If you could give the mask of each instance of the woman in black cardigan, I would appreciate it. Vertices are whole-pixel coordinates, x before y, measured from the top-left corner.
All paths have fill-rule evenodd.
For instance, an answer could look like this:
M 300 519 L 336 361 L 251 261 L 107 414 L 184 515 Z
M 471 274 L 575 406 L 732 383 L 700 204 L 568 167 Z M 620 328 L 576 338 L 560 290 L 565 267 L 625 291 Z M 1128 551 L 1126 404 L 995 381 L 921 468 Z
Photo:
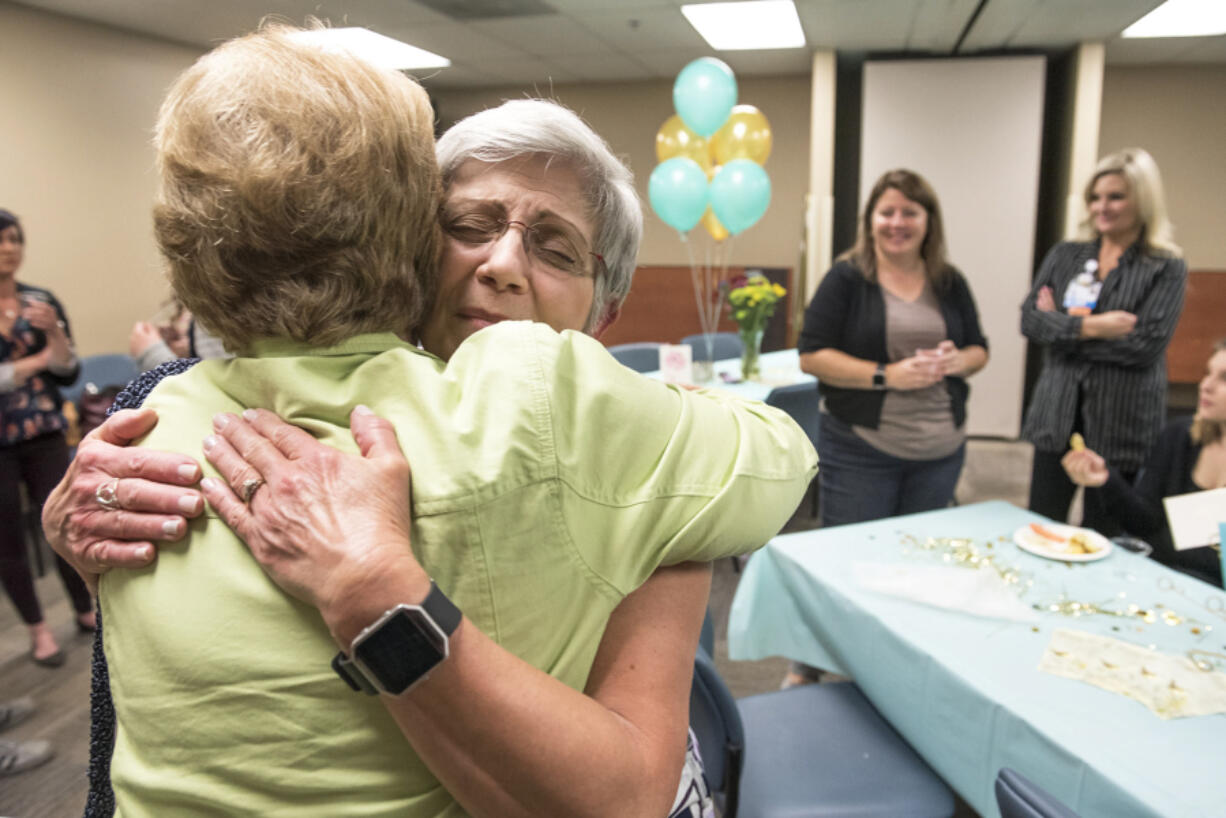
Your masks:
M 926 180 L 908 169 L 884 173 L 875 184 L 864 210 L 857 241 L 825 276 L 808 308 L 799 344 L 802 369 L 818 378 L 823 411 L 818 447 L 822 478 L 820 484 L 823 525 L 839 525 L 948 506 L 964 460 L 967 377 L 982 368 L 989 357 L 974 301 L 964 276 L 946 262 L 941 215 L 936 195 Z
M 1165 352 L 1181 311 L 1187 272 L 1178 247 L 1172 241 L 1157 166 L 1147 152 L 1132 148 L 1102 159 L 1084 191 L 1089 214 L 1085 227 L 1091 240 L 1062 242 L 1047 254 L 1021 310 L 1021 330 L 1028 339 L 1045 347 L 1044 363 L 1023 424 L 1022 437 L 1035 445 L 1029 508 L 1055 520 L 1065 520 L 1075 488 L 1060 464 L 1073 431 L 1082 433 L 1088 445 L 1131 482 L 1157 439 L 1164 418 L 1166 389 Z M 1103 506 L 1100 491 L 1086 491 L 1084 524 L 1112 536 L 1119 528 Z
M 1061 462 L 1070 480 L 1079 485 L 1098 488 L 1106 510 L 1126 531 L 1149 542 L 1156 560 L 1220 586 L 1222 582 L 1222 566 L 1218 552 L 1208 546 L 1175 551 L 1162 502 L 1165 497 L 1226 487 L 1226 341 L 1219 341 L 1208 364 L 1206 374 L 1200 383 L 1196 416 L 1175 420 L 1165 427 L 1134 485 L 1108 464 L 1102 456 L 1090 449 L 1068 452 Z

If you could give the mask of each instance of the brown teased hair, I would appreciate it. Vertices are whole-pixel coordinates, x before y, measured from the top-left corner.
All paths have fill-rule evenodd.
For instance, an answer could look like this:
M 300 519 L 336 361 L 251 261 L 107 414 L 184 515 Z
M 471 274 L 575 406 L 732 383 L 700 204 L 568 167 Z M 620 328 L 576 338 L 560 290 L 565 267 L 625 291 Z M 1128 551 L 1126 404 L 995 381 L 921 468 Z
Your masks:
M 434 154 L 432 110 L 425 92 L 407 76 L 293 39 L 294 27 L 268 24 L 255 33 L 227 42 L 200 59 L 176 80 L 161 108 L 155 138 L 160 183 L 154 210 L 154 232 L 179 299 L 233 352 L 244 352 L 256 339 L 276 337 L 329 346 L 362 332 L 393 331 L 407 335 L 432 304 L 441 236 L 436 221 L 441 185 Z

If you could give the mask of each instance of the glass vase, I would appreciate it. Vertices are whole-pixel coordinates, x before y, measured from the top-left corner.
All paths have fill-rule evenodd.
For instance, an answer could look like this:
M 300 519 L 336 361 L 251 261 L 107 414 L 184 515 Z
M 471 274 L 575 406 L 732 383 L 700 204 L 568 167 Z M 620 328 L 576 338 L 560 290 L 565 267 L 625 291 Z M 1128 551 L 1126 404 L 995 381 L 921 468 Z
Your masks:
M 756 380 L 760 375 L 760 359 L 761 347 L 764 331 L 763 327 L 755 328 L 741 328 L 738 333 L 742 344 L 741 371 L 743 380 Z

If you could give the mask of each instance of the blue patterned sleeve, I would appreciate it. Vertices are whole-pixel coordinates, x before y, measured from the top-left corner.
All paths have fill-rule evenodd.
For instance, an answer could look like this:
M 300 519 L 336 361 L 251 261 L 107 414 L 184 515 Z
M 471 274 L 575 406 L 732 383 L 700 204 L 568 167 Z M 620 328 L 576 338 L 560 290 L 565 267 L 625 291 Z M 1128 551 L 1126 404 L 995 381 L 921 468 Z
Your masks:
M 93 648 L 90 699 L 91 724 L 90 729 L 89 790 L 84 812 L 85 818 L 111 818 L 115 811 L 114 795 L 110 778 L 110 766 L 115 740 L 115 714 L 109 684 L 109 674 L 103 649 L 103 625 L 100 607 L 97 611 L 97 627 Z M 120 410 L 140 408 L 147 396 L 164 378 L 184 373 L 199 361 L 198 357 L 171 361 L 142 374 L 121 391 L 108 411 L 108 415 Z

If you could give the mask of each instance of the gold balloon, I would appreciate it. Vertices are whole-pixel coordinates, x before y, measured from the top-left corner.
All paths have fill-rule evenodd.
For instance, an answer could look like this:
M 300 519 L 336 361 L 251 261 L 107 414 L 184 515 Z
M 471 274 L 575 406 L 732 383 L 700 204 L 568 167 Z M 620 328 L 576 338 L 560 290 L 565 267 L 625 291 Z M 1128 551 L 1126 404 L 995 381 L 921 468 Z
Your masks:
M 734 106 L 728 120 L 711 138 L 711 147 L 716 162 L 722 165 L 734 159 L 743 158 L 749 159 L 760 165 L 764 164 L 771 152 L 773 136 L 769 122 L 759 109 L 752 105 L 743 104 Z
M 673 114 L 661 127 L 656 136 L 656 152 L 658 161 L 662 162 L 675 157 L 682 157 L 694 160 L 706 171 L 711 171 L 711 153 L 708 140 L 698 135 L 686 126 L 679 115 Z
M 709 205 L 701 219 L 701 222 L 713 239 L 718 242 L 728 238 L 729 234 L 727 230 L 719 221 Z

